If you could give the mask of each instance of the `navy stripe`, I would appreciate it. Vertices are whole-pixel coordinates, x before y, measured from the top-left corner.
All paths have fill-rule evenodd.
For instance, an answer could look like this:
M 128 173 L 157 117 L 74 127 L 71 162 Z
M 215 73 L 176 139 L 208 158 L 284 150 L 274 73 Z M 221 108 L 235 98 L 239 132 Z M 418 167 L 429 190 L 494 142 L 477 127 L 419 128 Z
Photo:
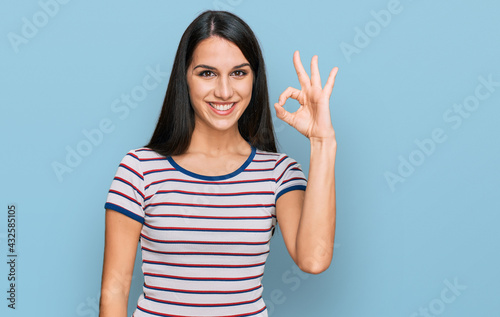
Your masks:
M 139 161 L 140 161 L 139 157 L 134 154 L 134 153 L 129 152 L 128 154 L 127 152 L 127 156 L 130 156 Z
M 273 217 L 274 216 L 254 217 L 226 217 L 204 216 L 200 216 L 182 215 L 174 214 L 168 215 L 170 214 L 164 214 L 154 215 L 146 213 L 147 218 L 148 217 L 156 217 L 177 218 L 205 219 L 218 220 L 261 220 L 272 219 Z
M 153 203 L 146 205 L 145 209 L 146 209 L 153 206 L 171 206 L 192 207 L 213 208 L 270 208 L 275 207 L 275 204 L 266 204 L 244 205 L 212 205 L 194 204 L 180 203 L 170 202 L 167 202 L 163 203 Z
M 173 231 L 192 231 L 196 232 L 200 231 L 205 232 L 238 232 L 247 233 L 264 232 L 268 232 L 272 230 L 272 227 L 271 227 L 267 229 L 253 229 L 221 228 L 196 228 L 174 227 L 155 227 L 146 223 L 143 224 L 146 226 L 154 230 Z
M 306 190 L 306 186 L 302 185 L 295 185 L 286 188 L 282 190 L 277 194 L 276 201 L 277 201 L 279 197 L 286 193 L 290 191 L 297 190 Z
M 160 303 L 164 304 L 181 306 L 194 307 L 227 307 L 243 305 L 255 303 L 257 301 L 261 299 L 260 295 L 258 298 L 248 301 L 239 302 L 233 303 L 220 303 L 194 304 L 188 303 L 174 302 L 163 300 L 155 299 L 146 295 L 145 294 L 144 298 L 151 301 Z
M 274 170 L 274 168 L 267 168 L 265 169 L 247 169 L 243 172 L 255 172 L 270 171 Z
M 201 281 L 218 281 L 227 282 L 242 281 L 255 279 L 263 277 L 263 273 L 255 276 L 243 277 L 228 278 L 220 277 L 185 277 L 169 275 L 155 274 L 144 272 L 144 276 L 154 277 L 158 278 L 175 279 L 180 280 Z
M 249 253 L 227 253 L 205 252 L 167 252 L 157 251 L 149 249 L 142 247 L 141 249 L 144 251 L 160 254 L 169 255 L 193 255 L 197 256 L 199 255 L 220 256 L 248 256 L 246 257 L 255 256 L 261 256 L 269 253 L 269 251 L 258 253 L 253 253 L 255 254 Z
M 278 161 L 277 162 L 275 165 L 275 169 L 276 168 L 287 158 L 289 157 L 285 155 L 284 157 L 283 157 Z
M 131 152 L 130 152 L 126 155 L 133 157 L 139 161 L 142 162 L 146 161 L 161 160 L 166 160 L 166 157 L 161 157 L 143 158 L 139 158 L 138 156 Z M 141 152 L 143 151 L 154 152 L 153 150 L 145 149 L 138 149 L 140 150 L 135 150 L 135 152 Z M 156 151 L 155 153 L 157 154 Z
M 300 177 L 295 177 L 288 179 L 282 182 L 281 185 L 283 185 L 289 182 L 298 180 L 302 180 L 307 182 L 308 181 L 304 178 Z
M 192 316 L 172 315 L 159 313 L 144 309 L 138 305 L 137 304 L 137 309 L 141 310 L 143 312 L 153 315 L 165 317 L 194 317 Z M 267 310 L 266 309 L 265 305 L 263 308 L 255 312 L 256 313 L 244 314 L 233 315 L 219 316 L 222 317 L 250 317 L 259 314 L 265 310 Z
M 278 182 L 288 170 L 291 166 L 295 165 L 295 163 L 291 162 L 293 163 L 289 163 L 285 169 L 278 178 L 278 179 L 275 180 Z
M 189 290 L 171 289 L 158 287 L 150 286 L 145 283 L 144 282 L 144 287 L 150 289 L 166 292 L 180 293 L 193 294 L 240 294 L 255 291 L 263 287 L 262 284 L 257 287 L 252 288 L 244 290 L 228 291 L 213 291 Z
M 174 240 L 170 241 L 164 240 L 158 240 L 150 238 L 142 234 L 141 233 L 141 238 L 157 243 L 172 244 L 205 244 L 226 245 L 264 245 L 269 243 L 269 240 L 264 242 L 257 242 L 233 241 L 229 242 L 223 241 L 182 241 Z
M 166 157 L 155 157 L 151 158 L 139 158 L 139 159 L 141 162 L 146 161 L 157 161 L 166 160 Z
M 274 195 L 274 192 L 269 191 L 255 192 L 230 193 L 210 193 L 190 192 L 178 190 L 166 190 L 164 191 L 159 191 L 155 193 L 155 194 L 145 198 L 145 201 L 147 201 L 154 197 L 155 195 L 164 194 L 179 194 L 184 195 L 199 196 L 203 196 L 226 197 L 244 196 L 255 195 Z
M 216 186 L 225 185 L 244 184 L 248 183 L 269 182 L 275 182 L 275 178 L 263 178 L 265 179 L 249 180 L 233 181 L 221 182 L 217 182 L 197 181 L 193 180 L 177 179 L 169 179 L 159 180 L 151 183 L 146 186 L 145 189 L 148 189 L 150 186 L 155 185 L 161 184 L 167 182 L 172 182 L 191 183 L 209 185 L 218 185 Z
M 124 168 L 128 170 L 137 176 L 142 180 L 144 180 L 143 176 L 136 171 L 130 167 L 122 163 L 118 166 Z
M 161 169 L 151 170 L 143 172 L 144 175 L 148 175 L 154 173 L 170 171 L 175 171 L 175 169 L 173 168 L 164 168 L 166 169 Z
M 114 179 L 114 180 L 119 181 L 127 185 L 132 188 L 144 199 L 144 194 L 131 183 L 126 180 L 121 178 L 122 177 L 116 176 Z
M 144 222 L 144 218 L 122 207 L 108 202 L 108 203 L 105 204 L 105 209 L 110 209 L 121 213 L 143 224 Z
M 197 192 L 193 192 L 178 190 L 166 190 L 160 191 L 162 190 L 155 192 L 155 195 L 162 194 L 168 194 L 173 193 L 186 195 L 205 196 L 236 196 L 257 195 L 274 195 L 274 193 L 270 191 L 261 191 L 251 192 L 229 193 L 211 193 Z M 146 200 L 151 199 L 154 195 L 147 197 Z
M 110 189 L 109 192 L 110 193 L 118 195 L 125 198 L 130 201 L 134 203 L 140 207 L 142 208 L 142 207 L 141 203 L 138 202 L 134 199 L 133 198 L 126 195 L 120 192 Z
M 209 265 L 193 264 L 171 263 L 166 262 L 154 261 L 143 260 L 143 263 L 154 265 L 170 266 L 188 268 L 214 268 L 235 269 L 248 268 L 261 266 L 265 265 L 265 262 L 261 263 L 242 265 Z

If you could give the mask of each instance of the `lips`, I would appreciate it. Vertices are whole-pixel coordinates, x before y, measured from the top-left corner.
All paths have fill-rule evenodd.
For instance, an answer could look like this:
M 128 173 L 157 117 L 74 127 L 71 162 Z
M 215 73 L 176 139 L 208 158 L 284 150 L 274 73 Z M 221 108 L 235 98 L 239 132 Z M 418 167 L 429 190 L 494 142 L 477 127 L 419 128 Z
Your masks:
M 213 108 L 219 111 L 225 111 L 229 110 L 233 107 L 235 103 L 234 102 L 230 103 L 215 103 L 209 102 L 209 105 Z
M 207 102 L 208 107 L 216 114 L 220 116 L 226 116 L 232 113 L 237 107 L 238 102 Z

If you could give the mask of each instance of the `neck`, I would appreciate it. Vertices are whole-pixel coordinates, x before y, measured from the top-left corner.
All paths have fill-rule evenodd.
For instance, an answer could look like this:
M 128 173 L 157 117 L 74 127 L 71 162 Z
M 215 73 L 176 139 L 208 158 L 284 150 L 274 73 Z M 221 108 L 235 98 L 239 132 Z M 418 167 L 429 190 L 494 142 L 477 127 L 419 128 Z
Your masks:
M 226 154 L 247 152 L 250 146 L 241 135 L 237 127 L 222 131 L 209 129 L 210 131 L 203 125 L 196 125 L 192 135 L 190 144 L 187 151 L 189 153 L 203 153 L 210 156 L 221 156 Z

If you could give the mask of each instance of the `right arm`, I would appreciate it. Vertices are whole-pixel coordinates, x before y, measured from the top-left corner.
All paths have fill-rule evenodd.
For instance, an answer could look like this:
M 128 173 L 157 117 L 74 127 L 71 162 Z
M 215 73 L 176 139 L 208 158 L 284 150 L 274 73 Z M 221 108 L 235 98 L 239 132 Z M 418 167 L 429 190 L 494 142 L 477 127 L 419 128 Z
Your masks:
M 103 267 L 99 317 L 127 317 L 127 312 L 128 300 L 137 248 L 142 227 L 141 223 L 125 215 L 110 209 L 106 209 L 104 261 Z

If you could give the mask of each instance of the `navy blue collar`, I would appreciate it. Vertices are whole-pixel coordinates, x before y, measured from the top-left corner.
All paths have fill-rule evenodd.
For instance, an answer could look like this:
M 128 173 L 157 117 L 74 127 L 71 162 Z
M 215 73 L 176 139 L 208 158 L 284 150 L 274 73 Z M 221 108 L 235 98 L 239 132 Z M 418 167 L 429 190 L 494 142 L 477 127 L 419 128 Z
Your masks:
M 187 170 L 183 168 L 175 162 L 171 156 L 167 157 L 167 159 L 170 163 L 176 170 L 194 178 L 211 181 L 223 180 L 231 178 L 239 174 L 246 169 L 248 165 L 252 162 L 256 152 L 256 148 L 253 146 L 251 146 L 251 153 L 245 162 L 235 171 L 225 175 L 215 176 L 207 176 L 198 174 Z

